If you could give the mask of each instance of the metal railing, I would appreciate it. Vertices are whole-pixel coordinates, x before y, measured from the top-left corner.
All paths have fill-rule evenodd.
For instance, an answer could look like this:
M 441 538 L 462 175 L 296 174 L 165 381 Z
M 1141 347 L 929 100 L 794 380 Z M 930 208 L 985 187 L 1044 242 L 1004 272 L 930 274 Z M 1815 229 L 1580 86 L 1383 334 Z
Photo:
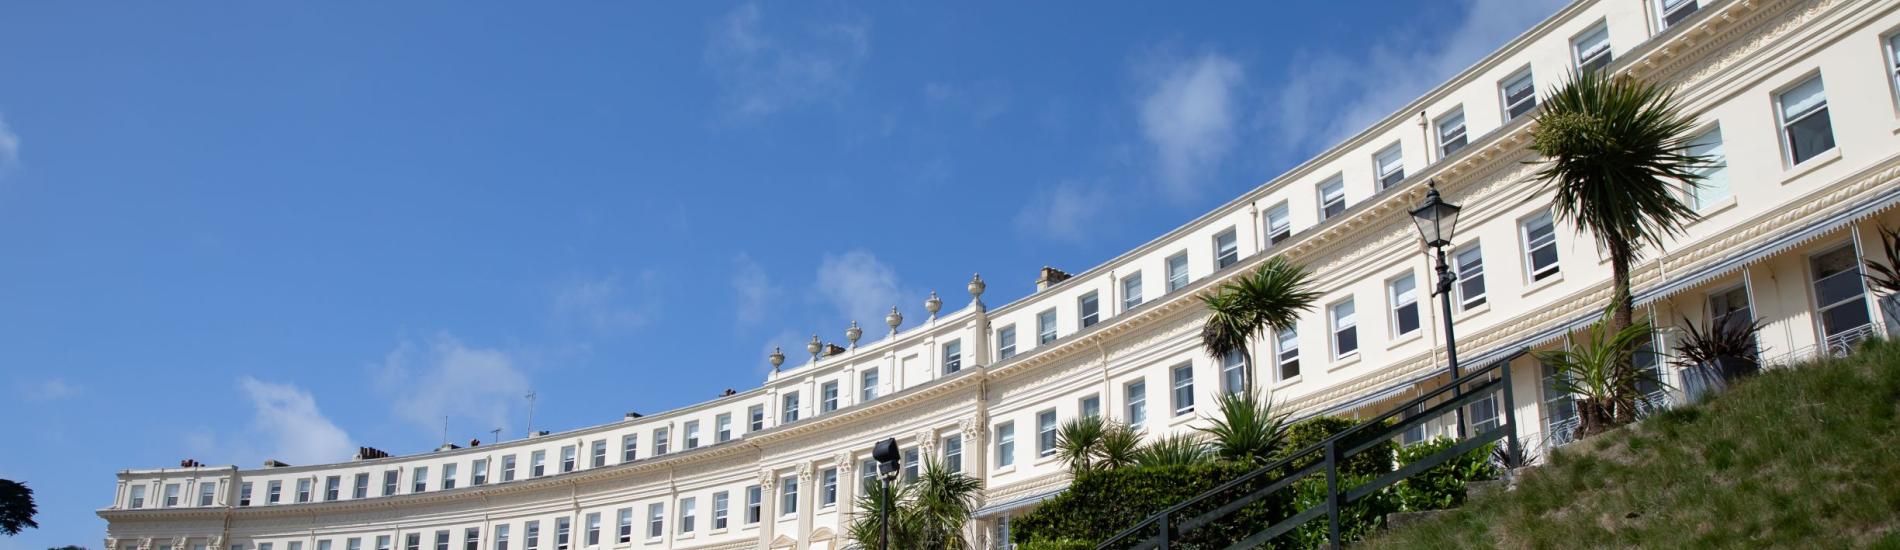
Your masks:
M 1340 516 L 1345 506 L 1502 438 L 1506 441 L 1507 467 L 1522 465 L 1515 414 L 1506 414 L 1496 427 L 1471 435 L 1454 445 L 1366 482 L 1350 486 L 1340 473 L 1342 462 L 1402 435 L 1406 430 L 1501 392 L 1505 411 L 1516 411 L 1509 363 L 1526 352 L 1519 350 L 1480 368 L 1463 372 L 1460 378 L 1399 405 L 1324 440 L 1169 507 L 1099 543 L 1097 549 L 1168 550 L 1185 536 L 1241 512 L 1245 508 L 1283 490 L 1291 490 L 1297 481 L 1323 473 L 1326 483 L 1325 502 L 1294 513 L 1239 539 L 1215 542 L 1229 549 L 1251 548 L 1262 545 L 1323 515 L 1328 518 L 1328 540 L 1333 548 L 1341 547 Z M 1449 393 L 1454 397 L 1425 408 L 1419 415 L 1407 413 Z
M 1827 337 L 1825 341 L 1827 352 L 1831 357 L 1843 357 L 1850 354 L 1859 344 L 1875 334 L 1875 326 L 1869 323 Z

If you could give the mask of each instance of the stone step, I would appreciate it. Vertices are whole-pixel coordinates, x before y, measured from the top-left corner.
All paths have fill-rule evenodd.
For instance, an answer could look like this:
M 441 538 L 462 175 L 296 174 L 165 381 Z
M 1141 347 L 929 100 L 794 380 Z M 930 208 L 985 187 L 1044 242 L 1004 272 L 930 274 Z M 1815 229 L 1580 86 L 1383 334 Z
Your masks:
M 1394 529 L 1421 522 L 1447 514 L 1452 510 L 1429 510 L 1431 511 L 1408 512 L 1398 512 L 1387 514 L 1385 518 L 1385 528 Z

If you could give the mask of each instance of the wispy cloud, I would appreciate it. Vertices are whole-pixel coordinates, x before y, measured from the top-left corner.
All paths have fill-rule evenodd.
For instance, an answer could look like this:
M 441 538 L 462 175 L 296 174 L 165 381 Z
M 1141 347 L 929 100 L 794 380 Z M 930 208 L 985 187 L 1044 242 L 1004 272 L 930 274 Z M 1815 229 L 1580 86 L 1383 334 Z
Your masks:
M 662 300 L 658 271 L 647 270 L 639 273 L 634 279 L 630 289 L 619 273 L 596 277 L 572 279 L 556 288 L 552 301 L 552 308 L 558 322 L 602 333 L 611 333 L 638 329 L 649 325 L 658 315 Z
M 228 444 L 221 445 L 218 437 L 204 433 L 193 435 L 187 445 L 200 452 L 220 454 L 246 465 L 256 465 L 266 458 L 273 458 L 292 464 L 305 464 L 342 461 L 352 456 L 356 446 L 348 434 L 324 415 L 310 393 L 292 384 L 266 382 L 246 375 L 238 380 L 238 389 L 254 408 L 246 436 L 230 438 Z
M 1567 0 L 1467 0 L 1463 17 L 1450 29 L 1433 30 L 1430 41 L 1416 33 L 1389 36 L 1362 55 L 1348 55 L 1335 51 L 1308 52 L 1296 55 L 1282 86 L 1272 93 L 1265 124 L 1280 129 L 1279 142 L 1298 148 L 1296 155 L 1332 145 L 1384 117 L 1465 68 L 1557 10 Z
M 24 383 L 20 385 L 20 398 L 33 402 L 46 402 L 64 399 L 78 395 L 82 392 L 83 388 L 68 383 L 62 378 L 54 378 L 34 383 Z
M 1245 77 L 1240 64 L 1220 54 L 1211 52 L 1189 59 L 1171 59 L 1143 64 L 1144 95 L 1140 101 L 1138 114 L 1142 135 L 1154 151 L 1158 178 L 1169 195 L 1176 198 L 1191 197 L 1197 192 L 1207 174 L 1221 163 L 1233 148 L 1236 140 L 1234 119 L 1238 116 L 1236 97 Z
M 453 433 L 485 433 L 494 428 L 509 429 L 513 411 L 530 388 L 528 378 L 516 365 L 512 355 L 501 350 L 470 347 L 450 334 L 442 333 L 423 343 L 404 341 L 386 355 L 376 374 L 376 385 L 383 394 L 401 397 L 392 401 L 392 412 L 397 418 L 410 422 L 423 433 L 438 434 L 447 416 Z
M 729 114 L 739 118 L 763 116 L 802 104 L 833 100 L 852 91 L 860 67 L 870 52 L 870 24 L 862 18 L 797 25 L 793 32 L 773 32 L 791 24 L 779 23 L 769 26 L 760 3 L 752 2 L 736 7 L 714 23 L 704 58 L 723 90 Z
M 1105 211 L 1110 205 L 1111 193 L 1102 185 L 1070 180 L 1037 192 L 1016 215 L 1015 222 L 1018 228 L 1027 233 L 1058 241 L 1081 242 L 1088 236 L 1091 225 L 1099 227 Z
M 17 165 L 21 139 L 6 122 L 3 116 L 0 116 L 0 169 Z
M 826 253 L 820 261 L 815 282 L 818 295 L 840 315 L 847 319 L 868 323 L 875 319 L 881 320 L 892 305 L 899 305 L 902 297 L 899 279 L 895 269 L 868 251 L 860 249 L 838 254 Z
M 734 258 L 731 284 L 737 296 L 735 316 L 741 325 L 754 325 L 763 320 L 769 312 L 770 300 L 778 294 L 778 289 L 761 266 L 747 254 L 742 253 Z
M 928 106 L 960 112 L 973 126 L 980 127 L 1009 111 L 1013 102 L 1013 95 L 1003 82 L 995 79 L 986 79 L 963 85 L 941 82 L 929 82 L 924 85 L 922 94 Z

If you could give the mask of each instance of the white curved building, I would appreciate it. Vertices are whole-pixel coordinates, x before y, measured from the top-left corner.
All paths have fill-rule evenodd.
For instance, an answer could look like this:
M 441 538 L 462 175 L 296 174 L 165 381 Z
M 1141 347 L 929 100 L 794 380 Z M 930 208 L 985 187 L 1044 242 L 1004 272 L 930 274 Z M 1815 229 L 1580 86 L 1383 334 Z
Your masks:
M 1050 453 L 1056 424 L 1081 414 L 1103 414 L 1160 433 L 1186 430 L 1200 421 L 1194 410 L 1239 381 L 1234 363 L 1198 351 L 1199 294 L 1276 254 L 1314 269 L 1322 304 L 1291 333 L 1257 343 L 1258 386 L 1298 414 L 1374 412 L 1435 383 L 1443 367 L 1439 309 L 1429 293 L 1433 271 L 1407 214 L 1432 180 L 1465 211 L 1454 240 L 1458 282 L 1453 316 L 1462 362 L 1472 366 L 1515 348 L 1562 345 L 1562 334 L 1593 318 L 1608 299 L 1608 260 L 1590 238 L 1551 220 L 1526 147 L 1536 96 L 1580 66 L 1625 72 L 1674 84 L 1703 132 L 1697 147 L 1727 159 L 1690 202 L 1705 216 L 1634 269 L 1638 306 L 1662 322 L 1657 345 L 1671 346 L 1678 326 L 1743 316 L 1763 322 L 1760 346 L 1770 358 L 1815 354 L 1886 330 L 1856 260 L 1883 261 L 1876 227 L 1900 223 L 1890 210 L 1900 195 L 1900 2 L 1880 0 L 1579 0 L 1415 101 L 1337 146 L 1165 235 L 1018 301 L 992 308 L 960 295 L 935 319 L 911 319 L 902 331 L 813 361 L 801 354 L 755 389 L 666 413 L 491 445 L 341 463 L 244 469 L 235 466 L 124 470 L 107 508 L 106 550 L 542 550 L 840 548 L 873 441 L 894 434 L 910 455 L 939 457 L 984 481 L 986 497 L 972 536 L 994 545 L 1007 520 L 1067 484 L 1067 473 Z M 1517 409 L 1473 406 L 1473 423 L 1513 414 L 1525 441 L 1560 444 L 1575 410 L 1544 384 L 1542 367 L 1526 356 L 1513 364 Z M 1677 394 L 1697 387 L 1663 366 Z

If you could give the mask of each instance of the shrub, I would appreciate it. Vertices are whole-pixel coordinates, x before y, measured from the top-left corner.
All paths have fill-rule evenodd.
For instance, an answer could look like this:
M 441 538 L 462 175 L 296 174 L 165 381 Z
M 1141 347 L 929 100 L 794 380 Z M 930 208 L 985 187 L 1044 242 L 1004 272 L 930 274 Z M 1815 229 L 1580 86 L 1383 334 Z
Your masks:
M 1232 463 L 1212 463 L 1186 466 L 1140 467 L 1084 472 L 1078 476 L 1067 491 L 1045 502 L 1034 511 L 1012 520 L 1012 540 L 1020 544 L 1032 541 L 1102 541 L 1146 519 L 1165 508 L 1184 501 L 1252 470 L 1252 465 Z M 1220 547 L 1245 537 L 1290 514 L 1291 492 L 1281 491 L 1215 522 L 1174 540 L 1179 548 Z M 1179 521 L 1210 510 L 1273 481 L 1269 476 L 1263 476 L 1254 483 L 1245 483 L 1233 490 L 1231 495 L 1207 500 L 1185 510 L 1175 521 Z M 1152 529 L 1139 538 L 1153 537 L 1155 533 Z
M 1405 511 L 1421 511 L 1446 509 L 1460 506 L 1465 502 L 1467 482 L 1497 478 L 1502 471 L 1489 459 L 1495 444 L 1487 444 L 1406 479 L 1393 487 L 1398 502 Z M 1452 447 L 1459 442 L 1454 439 L 1440 437 L 1430 441 L 1403 447 L 1398 450 L 1398 461 L 1403 464 L 1410 464 Z
M 1280 453 L 1273 458 L 1278 460 L 1322 441 L 1357 425 L 1358 421 L 1348 418 L 1332 416 L 1319 416 L 1295 423 L 1288 428 L 1287 442 Z M 1387 440 L 1343 461 L 1340 469 L 1342 473 L 1355 476 L 1375 476 L 1393 471 L 1394 444 Z M 1297 469 L 1321 460 L 1320 455 L 1316 454 L 1310 458 L 1294 461 L 1292 468 Z M 1344 452 L 1346 448 L 1365 440 L 1356 438 L 1341 445 L 1339 451 Z M 1373 429 L 1369 428 L 1364 433 L 1371 435 Z
M 1023 543 L 1019 543 L 1014 547 L 1018 550 L 1093 550 L 1096 545 L 1090 542 L 1073 539 L 1040 539 Z
M 1386 515 L 1403 509 L 1389 488 L 1366 496 L 1340 509 L 1340 528 L 1342 541 L 1358 541 L 1382 526 Z M 1328 548 L 1330 543 L 1328 518 L 1323 514 L 1297 528 L 1281 540 L 1288 548 Z M 1324 506 L 1327 493 L 1327 483 L 1323 472 L 1300 480 L 1294 485 L 1296 496 L 1295 511 Z M 1378 475 L 1353 475 L 1342 472 L 1339 487 L 1343 493 L 1348 488 L 1368 483 L 1376 479 Z

